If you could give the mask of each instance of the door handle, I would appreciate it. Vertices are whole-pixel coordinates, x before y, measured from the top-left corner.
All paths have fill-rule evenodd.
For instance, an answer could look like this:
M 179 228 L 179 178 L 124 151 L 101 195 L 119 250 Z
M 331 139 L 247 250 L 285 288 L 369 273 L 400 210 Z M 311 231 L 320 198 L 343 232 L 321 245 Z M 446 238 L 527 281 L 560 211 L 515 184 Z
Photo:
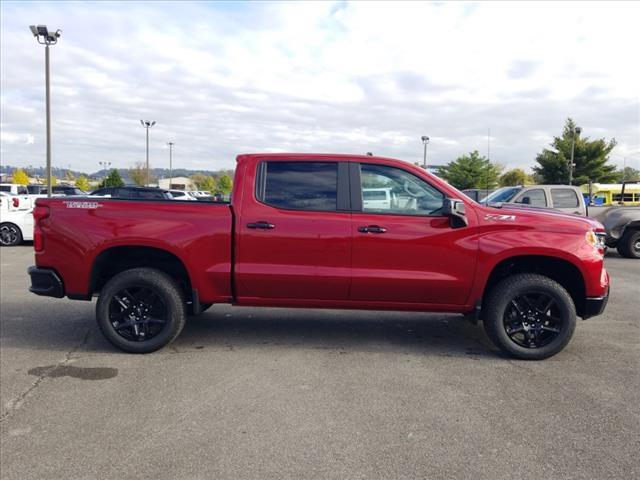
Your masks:
M 370 225 L 368 226 L 362 226 L 358 227 L 358 231 L 362 233 L 372 233 L 381 234 L 387 232 L 386 228 L 378 226 L 379 225 Z
M 268 230 L 276 228 L 275 227 L 275 225 L 265 221 L 258 221 L 260 222 L 250 223 L 247 224 L 247 228 L 254 229 L 264 229 Z

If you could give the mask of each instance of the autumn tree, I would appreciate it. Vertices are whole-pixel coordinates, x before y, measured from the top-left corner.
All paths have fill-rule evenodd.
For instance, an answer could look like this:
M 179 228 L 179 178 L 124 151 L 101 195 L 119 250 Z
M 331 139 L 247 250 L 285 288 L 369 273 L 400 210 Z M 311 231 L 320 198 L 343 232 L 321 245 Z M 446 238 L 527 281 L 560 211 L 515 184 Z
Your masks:
M 516 168 L 506 172 L 500 176 L 499 181 L 500 186 L 511 186 L 524 185 L 532 182 L 531 178 L 522 169 Z
M 29 181 L 29 178 L 27 174 L 24 170 L 20 169 L 15 169 L 12 174 L 13 182 L 14 183 L 21 185 L 28 185 Z
M 90 190 L 90 186 L 88 180 L 85 176 L 81 175 L 75 181 L 75 183 L 76 187 L 83 191 L 87 192 Z
M 129 178 L 138 186 L 145 186 L 147 182 L 147 174 L 146 165 L 141 162 L 136 162 L 133 167 L 129 169 L 128 174 Z

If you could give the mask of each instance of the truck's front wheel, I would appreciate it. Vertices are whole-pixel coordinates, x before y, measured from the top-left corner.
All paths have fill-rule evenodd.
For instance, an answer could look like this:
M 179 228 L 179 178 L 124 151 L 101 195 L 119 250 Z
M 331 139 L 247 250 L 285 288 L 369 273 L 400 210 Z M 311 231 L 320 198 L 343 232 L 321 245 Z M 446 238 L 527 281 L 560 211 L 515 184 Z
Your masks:
M 96 309 L 97 323 L 106 338 L 115 346 L 125 351 L 135 353 L 148 353 L 159 349 L 172 342 L 180 334 L 185 322 L 185 307 L 182 293 L 174 280 L 162 271 L 149 268 L 135 268 L 120 273 L 111 278 L 101 290 Z
M 497 284 L 488 294 L 483 314 L 483 320 L 485 331 L 494 344 L 513 357 L 531 360 L 541 360 L 555 355 L 567 345 L 573 334 L 576 323 L 576 315 L 574 303 L 570 295 L 560 284 L 545 276 L 533 274 L 518 274 L 506 278 Z

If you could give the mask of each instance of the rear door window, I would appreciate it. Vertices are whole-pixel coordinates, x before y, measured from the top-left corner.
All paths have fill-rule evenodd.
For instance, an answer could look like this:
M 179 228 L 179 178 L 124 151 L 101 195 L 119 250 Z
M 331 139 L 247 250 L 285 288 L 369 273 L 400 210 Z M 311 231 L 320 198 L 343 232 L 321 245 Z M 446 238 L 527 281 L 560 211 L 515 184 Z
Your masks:
M 273 161 L 263 163 L 261 168 L 263 168 L 261 185 L 257 193 L 259 200 L 269 205 L 279 208 L 297 210 L 326 211 L 336 211 L 338 194 L 338 162 L 283 162 Z
M 553 203 L 554 208 L 575 208 L 579 206 L 579 202 L 578 197 L 575 191 L 571 189 L 565 188 L 551 188 L 551 195 Z

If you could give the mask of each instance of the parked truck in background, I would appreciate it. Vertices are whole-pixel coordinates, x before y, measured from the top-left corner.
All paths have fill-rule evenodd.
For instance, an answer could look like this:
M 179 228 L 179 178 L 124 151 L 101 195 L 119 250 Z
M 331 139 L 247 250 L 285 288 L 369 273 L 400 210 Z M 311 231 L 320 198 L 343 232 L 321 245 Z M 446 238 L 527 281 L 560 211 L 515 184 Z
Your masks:
M 609 278 L 603 265 L 604 231 L 599 222 L 579 216 L 526 208 L 496 208 L 479 205 L 445 182 L 409 163 L 380 157 L 314 154 L 254 154 L 238 156 L 231 204 L 89 197 L 39 199 L 35 210 L 34 244 L 36 265 L 29 270 L 34 294 L 85 300 L 97 295 L 96 316 L 100 328 L 110 342 L 127 352 L 152 352 L 172 342 L 183 328 L 187 314 L 198 314 L 216 302 L 248 306 L 392 310 L 462 313 L 481 320 L 490 339 L 506 353 L 521 359 L 543 359 L 562 351 L 573 335 L 577 317 L 587 318 L 602 313 L 608 299 Z M 371 185 L 381 185 L 402 201 L 367 205 L 363 193 Z

